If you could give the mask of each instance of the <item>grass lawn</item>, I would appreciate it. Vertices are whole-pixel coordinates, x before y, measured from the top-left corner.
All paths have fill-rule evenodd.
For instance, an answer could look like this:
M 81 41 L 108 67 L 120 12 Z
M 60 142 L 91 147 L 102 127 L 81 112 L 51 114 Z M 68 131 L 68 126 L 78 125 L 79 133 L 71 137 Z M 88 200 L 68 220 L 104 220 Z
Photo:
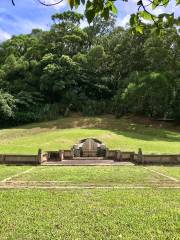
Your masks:
M 179 182 L 149 170 L 154 170 L 158 172 L 180 180 L 180 167 L 176 166 L 147 166 L 147 169 L 142 166 L 80 166 L 76 167 L 18 166 L 8 166 L 0 165 L 0 240 L 116 240 L 179 240 L 180 220 L 180 209 L 179 205 L 180 199 Z M 49 150 L 68 149 L 79 140 L 86 137 L 95 137 L 105 142 L 109 148 L 136 151 L 141 147 L 143 152 L 166 153 L 179 153 L 180 145 L 180 130 L 171 130 L 147 123 L 141 124 L 126 118 L 116 119 L 110 117 L 94 118 L 73 117 L 69 118 L 62 118 L 55 121 L 27 125 L 15 128 L 0 130 L 0 153 L 37 153 L 38 148 Z M 85 189 L 85 186 L 101 186 L 106 188 L 96 189 Z M 119 186 L 123 189 L 107 189 L 107 187 Z M 146 188 L 127 189 L 128 186 Z M 8 177 L 13 177 L 7 182 L 1 182 Z M 82 188 L 72 190 L 71 186 Z M 28 173 L 24 171 L 31 169 Z M 23 187 L 28 189 L 19 189 Z M 158 187 L 167 187 L 166 189 Z
M 180 130 L 170 130 L 161 126 L 161 124 L 139 123 L 128 118 L 116 119 L 111 116 L 107 116 L 105 117 L 94 118 L 82 117 L 77 117 L 61 118 L 55 121 L 46 122 L 26 125 L 20 127 L 0 130 L 0 153 L 37 153 L 38 149 L 48 150 L 69 149 L 82 138 L 91 137 L 97 138 L 105 142 L 110 149 L 120 149 L 123 151 L 138 151 L 138 148 L 142 148 L 143 152 L 150 153 L 179 153 L 180 145 Z
M 167 190 L 140 189 L 136 190 L 92 190 L 70 191 L 61 191 L 53 190 L 49 191 L 39 190 L 12 190 L 0 192 L 0 210 L 1 214 L 0 223 L 0 240 L 26 240 L 73 240 L 77 239 L 88 240 L 122 239 L 129 240 L 145 240 L 149 239 L 162 240 L 179 240 L 180 214 L 179 204 L 180 194 L 179 190 Z
M 10 166 L 0 165 L 0 181 L 1 181 L 7 178 L 20 173 L 29 169 L 30 168 L 32 167 L 26 166 Z
M 17 181 L 58 181 L 63 184 L 97 184 L 95 185 L 102 184 L 121 184 L 136 183 L 143 184 L 151 182 L 157 182 L 161 180 L 165 180 L 166 178 L 155 173 L 148 171 L 140 166 L 99 166 L 88 166 L 68 167 L 70 166 L 60 167 L 55 166 L 53 167 L 36 167 L 28 173 L 13 178 L 13 180 Z
M 130 240 L 145 240 L 149 239 L 158 240 L 179 240 L 180 218 L 180 211 L 179 202 L 180 198 L 179 183 L 162 176 L 155 172 L 152 172 L 142 166 L 117 166 L 59 167 L 36 166 L 32 167 L 6 166 L 1 165 L 0 168 L 0 185 L 4 187 L 0 189 L 0 239 L 3 240 L 72 240 L 115 240 L 119 239 Z M 149 166 L 147 168 L 166 173 L 169 176 L 175 176 L 179 179 L 179 166 L 170 167 L 156 166 Z M 85 189 L 84 185 L 91 185 L 96 186 L 123 186 L 123 189 Z M 127 189 L 128 185 L 144 187 L 146 188 L 131 189 Z M 5 178 L 12 177 L 10 182 L 1 182 Z M 71 189 L 73 185 L 81 186 L 81 189 Z M 171 182 L 170 186 L 175 188 L 158 188 L 166 186 Z M 25 189 L 19 189 L 25 182 L 27 184 Z M 55 188 L 59 186 L 65 186 L 64 190 Z M 37 188 L 29 189 L 30 185 Z M 10 183 L 13 189 L 8 189 Z M 152 181 L 154 184 L 148 186 Z M 51 185 L 51 190 L 47 187 Z M 44 190 L 40 189 L 43 185 Z
M 177 179 L 180 180 L 180 165 L 179 167 L 175 166 L 153 166 L 149 167 L 149 168 L 164 174 L 168 175 Z

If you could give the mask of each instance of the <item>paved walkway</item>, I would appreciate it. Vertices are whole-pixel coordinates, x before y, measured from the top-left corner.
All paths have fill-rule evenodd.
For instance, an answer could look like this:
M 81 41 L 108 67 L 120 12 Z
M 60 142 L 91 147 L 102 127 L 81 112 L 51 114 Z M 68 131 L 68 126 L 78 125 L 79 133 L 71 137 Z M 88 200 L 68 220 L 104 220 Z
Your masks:
M 135 164 L 131 162 L 116 162 L 112 160 L 64 160 L 62 161 L 58 161 L 50 162 L 52 161 L 42 163 L 41 165 L 46 166 L 77 166 L 108 166 L 112 165 L 119 166 L 132 166 Z
M 21 184 L 17 182 L 7 182 L 4 184 L 0 184 L 0 189 L 50 189 L 69 190 L 74 190 L 93 189 L 110 189 L 114 190 L 119 189 L 180 189 L 180 185 L 171 185 L 163 186 L 159 185 L 153 186 L 137 185 L 133 184 L 129 185 L 122 185 L 124 184 L 111 186 L 109 185 L 103 185 L 99 186 L 93 185 L 71 185 L 61 186 L 50 184 L 46 184 L 38 185 L 37 183 L 31 184 L 31 182 L 21 183 Z

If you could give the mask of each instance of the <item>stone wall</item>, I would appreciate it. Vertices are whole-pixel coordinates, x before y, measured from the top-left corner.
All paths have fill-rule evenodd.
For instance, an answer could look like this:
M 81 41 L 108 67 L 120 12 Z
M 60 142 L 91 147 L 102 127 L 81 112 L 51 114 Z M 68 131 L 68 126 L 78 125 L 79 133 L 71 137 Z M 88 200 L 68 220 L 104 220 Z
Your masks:
M 119 150 L 109 150 L 107 154 L 107 159 L 109 159 L 117 161 L 133 161 L 134 157 L 134 152 L 122 152 Z
M 114 160 L 116 156 L 117 152 L 117 150 L 108 150 L 107 155 L 107 159 L 110 159 Z
M 64 150 L 63 153 L 63 158 L 66 159 L 71 159 L 72 160 L 73 159 L 73 155 L 72 150 Z
M 138 154 L 134 154 L 134 162 L 140 164 L 180 164 L 180 154 L 143 154 L 141 149 L 140 148 Z
M 0 163 L 3 163 L 4 159 L 4 155 L 2 153 L 0 156 Z
M 4 155 L 0 155 L 0 163 L 3 164 L 37 164 L 41 163 L 39 161 L 38 155 L 17 155 L 11 154 L 8 154 Z
M 122 152 L 122 160 L 125 161 L 127 160 L 134 161 L 134 152 Z
M 133 162 L 137 164 L 180 164 L 180 154 L 174 155 L 176 154 L 143 154 L 141 149 L 139 149 L 138 153 L 130 152 L 122 152 L 119 150 L 108 150 L 107 154 L 105 158 L 106 159 L 108 159 L 116 161 L 128 161 Z M 40 148 L 37 155 L 29 155 L 7 154 L 0 154 L 0 164 L 40 164 L 44 162 L 48 161 L 48 153 L 43 153 L 41 149 Z M 73 158 L 73 154 L 72 150 L 59 150 L 58 152 L 59 156 L 59 160 L 57 161 L 68 160 L 72 160 Z
M 48 154 L 46 153 L 42 153 L 39 157 L 39 163 L 42 163 L 47 161 L 48 159 Z
M 39 149 L 37 154 L 19 154 L 0 154 L 0 164 L 31 164 L 35 165 L 40 164 L 46 161 L 47 161 L 48 155 L 47 153 L 43 153 L 41 149 Z

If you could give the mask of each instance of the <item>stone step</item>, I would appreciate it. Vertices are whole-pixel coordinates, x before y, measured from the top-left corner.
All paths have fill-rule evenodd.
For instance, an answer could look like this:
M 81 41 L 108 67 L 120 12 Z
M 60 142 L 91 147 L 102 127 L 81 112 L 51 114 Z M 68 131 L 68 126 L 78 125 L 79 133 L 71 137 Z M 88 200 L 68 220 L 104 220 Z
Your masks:
M 84 157 L 74 157 L 73 160 L 83 160 L 81 161 L 90 160 L 98 160 L 96 161 L 102 160 L 100 161 L 105 160 L 103 157 L 88 157 L 82 156 Z M 67 159 L 67 161 L 68 161 L 68 160 Z
M 87 165 L 92 166 L 96 166 L 100 165 L 104 166 L 113 165 L 135 165 L 131 162 L 115 162 L 112 160 L 62 160 L 64 161 L 48 162 L 44 162 L 40 165 L 51 166 L 59 166 L 57 165 L 62 166 L 85 166 L 83 165 L 89 166 Z
M 84 159 L 74 160 L 75 159 L 71 160 L 63 160 L 62 163 L 66 163 L 71 164 L 75 163 L 79 164 L 77 163 L 81 164 L 85 164 L 98 163 L 114 163 L 114 161 L 113 160 L 109 160 L 95 159 L 86 159 L 82 160 Z

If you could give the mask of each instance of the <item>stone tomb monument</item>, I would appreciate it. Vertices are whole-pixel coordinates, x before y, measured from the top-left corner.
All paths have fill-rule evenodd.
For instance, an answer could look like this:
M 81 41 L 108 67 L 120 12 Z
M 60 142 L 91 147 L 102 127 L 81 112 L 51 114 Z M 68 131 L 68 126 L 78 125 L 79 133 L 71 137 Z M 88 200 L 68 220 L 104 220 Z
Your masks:
M 108 149 L 107 148 L 105 145 L 105 144 L 98 140 L 93 138 L 88 138 L 80 141 L 79 143 L 74 145 L 72 149 L 72 154 L 74 158 L 83 158 L 100 157 L 105 157 Z

